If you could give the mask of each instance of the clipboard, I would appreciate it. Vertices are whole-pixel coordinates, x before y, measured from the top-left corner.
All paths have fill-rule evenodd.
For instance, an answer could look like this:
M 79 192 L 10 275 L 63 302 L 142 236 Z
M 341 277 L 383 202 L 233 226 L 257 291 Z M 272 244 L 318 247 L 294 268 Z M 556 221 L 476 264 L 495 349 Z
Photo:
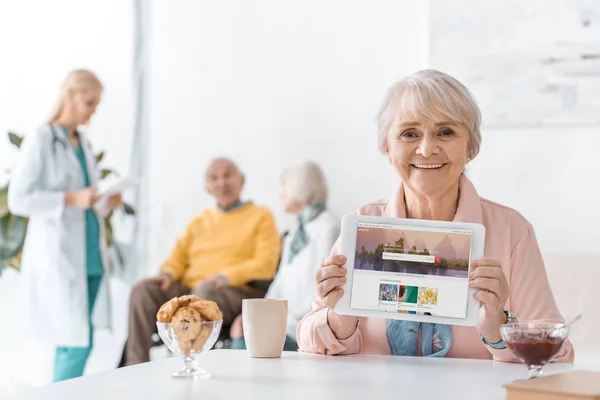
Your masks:
M 138 183 L 137 179 L 129 176 L 125 176 L 123 177 L 119 177 L 115 179 L 107 179 L 102 181 L 98 183 L 98 192 L 97 192 L 101 199 L 104 199 L 109 197 L 123 192 L 127 190 L 135 187 Z

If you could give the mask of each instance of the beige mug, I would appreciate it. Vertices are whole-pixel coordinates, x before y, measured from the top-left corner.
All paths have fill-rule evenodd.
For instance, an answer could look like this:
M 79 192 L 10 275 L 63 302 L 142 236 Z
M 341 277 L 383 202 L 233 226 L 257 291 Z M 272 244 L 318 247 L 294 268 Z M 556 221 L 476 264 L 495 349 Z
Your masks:
M 271 299 L 264 299 L 244 299 L 242 305 L 242 316 L 244 337 L 249 357 L 256 358 L 276 358 L 281 356 L 286 338 L 287 322 L 287 300 Z

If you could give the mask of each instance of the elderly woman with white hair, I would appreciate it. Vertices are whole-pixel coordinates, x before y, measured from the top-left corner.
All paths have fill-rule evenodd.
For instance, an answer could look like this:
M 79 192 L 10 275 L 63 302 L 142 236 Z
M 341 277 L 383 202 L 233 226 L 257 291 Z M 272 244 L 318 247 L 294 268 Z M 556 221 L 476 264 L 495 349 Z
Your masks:
M 485 225 L 486 233 L 484 257 L 473 262 L 468 286 L 476 289 L 475 298 L 480 301 L 479 319 L 475 327 L 452 326 L 437 324 L 432 328 L 422 323 L 415 329 L 406 321 L 366 318 L 337 314 L 333 309 L 343 292 L 342 286 L 346 281 L 345 257 L 336 245 L 316 273 L 317 300 L 313 309 L 299 324 L 297 334 L 300 351 L 326 354 L 353 354 L 357 353 L 485 359 L 517 362 L 518 358 L 506 347 L 501 337 L 500 326 L 508 321 L 523 320 L 563 321 L 550 288 L 541 254 L 531 224 L 517 211 L 480 197 L 473 185 L 464 174 L 465 165 L 478 155 L 481 141 L 480 126 L 480 111 L 474 98 L 465 86 L 449 75 L 433 70 L 425 70 L 406 77 L 391 87 L 378 115 L 378 142 L 380 151 L 386 156 L 400 179 L 400 184 L 389 199 L 362 206 L 356 213 L 364 215 L 478 223 Z M 574 353 L 571 343 L 567 342 L 554 361 L 573 362 Z
M 265 297 L 288 300 L 287 333 L 284 350 L 289 351 L 297 351 L 296 330 L 299 321 L 311 308 L 311 304 L 317 294 L 314 282 L 314 276 L 321 260 L 329 254 L 339 234 L 339 220 L 326 209 L 328 189 L 325 177 L 318 165 L 312 162 L 303 162 L 283 172 L 281 184 L 283 205 L 285 211 L 296 216 L 297 226 L 285 237 L 281 261 L 277 274 Z M 235 319 L 230 330 L 232 341 L 232 348 L 245 348 L 241 315 Z

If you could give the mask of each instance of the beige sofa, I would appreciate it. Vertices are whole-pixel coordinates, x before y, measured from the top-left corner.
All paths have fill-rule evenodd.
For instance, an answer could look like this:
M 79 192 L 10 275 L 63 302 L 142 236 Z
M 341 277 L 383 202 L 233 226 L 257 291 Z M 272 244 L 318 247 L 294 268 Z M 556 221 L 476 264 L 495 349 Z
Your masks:
M 591 361 L 600 362 L 600 253 L 578 254 L 568 254 L 545 252 L 544 259 L 549 281 L 559 308 L 563 316 L 568 320 L 581 313 L 584 317 L 572 326 L 571 337 L 575 350 L 576 362 L 586 363 Z

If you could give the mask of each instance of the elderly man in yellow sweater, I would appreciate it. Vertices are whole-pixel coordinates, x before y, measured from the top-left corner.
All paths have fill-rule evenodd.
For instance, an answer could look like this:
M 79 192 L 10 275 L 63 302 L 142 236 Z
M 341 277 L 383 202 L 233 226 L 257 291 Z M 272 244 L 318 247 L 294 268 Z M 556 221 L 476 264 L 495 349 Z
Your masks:
M 272 215 L 267 208 L 257 206 L 251 202 L 241 202 L 240 197 L 245 178 L 232 160 L 221 158 L 212 161 L 206 172 L 206 186 L 208 193 L 215 197 L 218 206 L 203 211 L 191 221 L 168 258 L 162 265 L 160 275 L 141 281 L 132 290 L 130 302 L 129 336 L 125 350 L 125 365 L 131 365 L 149 361 L 149 353 L 152 343 L 151 335 L 155 332 L 156 313 L 163 303 L 174 297 L 191 293 L 217 302 L 224 316 L 224 324 L 230 324 L 241 311 L 242 299 L 265 295 L 259 291 L 251 289 L 247 284 L 252 280 L 271 280 L 277 267 L 281 249 L 281 240 Z

